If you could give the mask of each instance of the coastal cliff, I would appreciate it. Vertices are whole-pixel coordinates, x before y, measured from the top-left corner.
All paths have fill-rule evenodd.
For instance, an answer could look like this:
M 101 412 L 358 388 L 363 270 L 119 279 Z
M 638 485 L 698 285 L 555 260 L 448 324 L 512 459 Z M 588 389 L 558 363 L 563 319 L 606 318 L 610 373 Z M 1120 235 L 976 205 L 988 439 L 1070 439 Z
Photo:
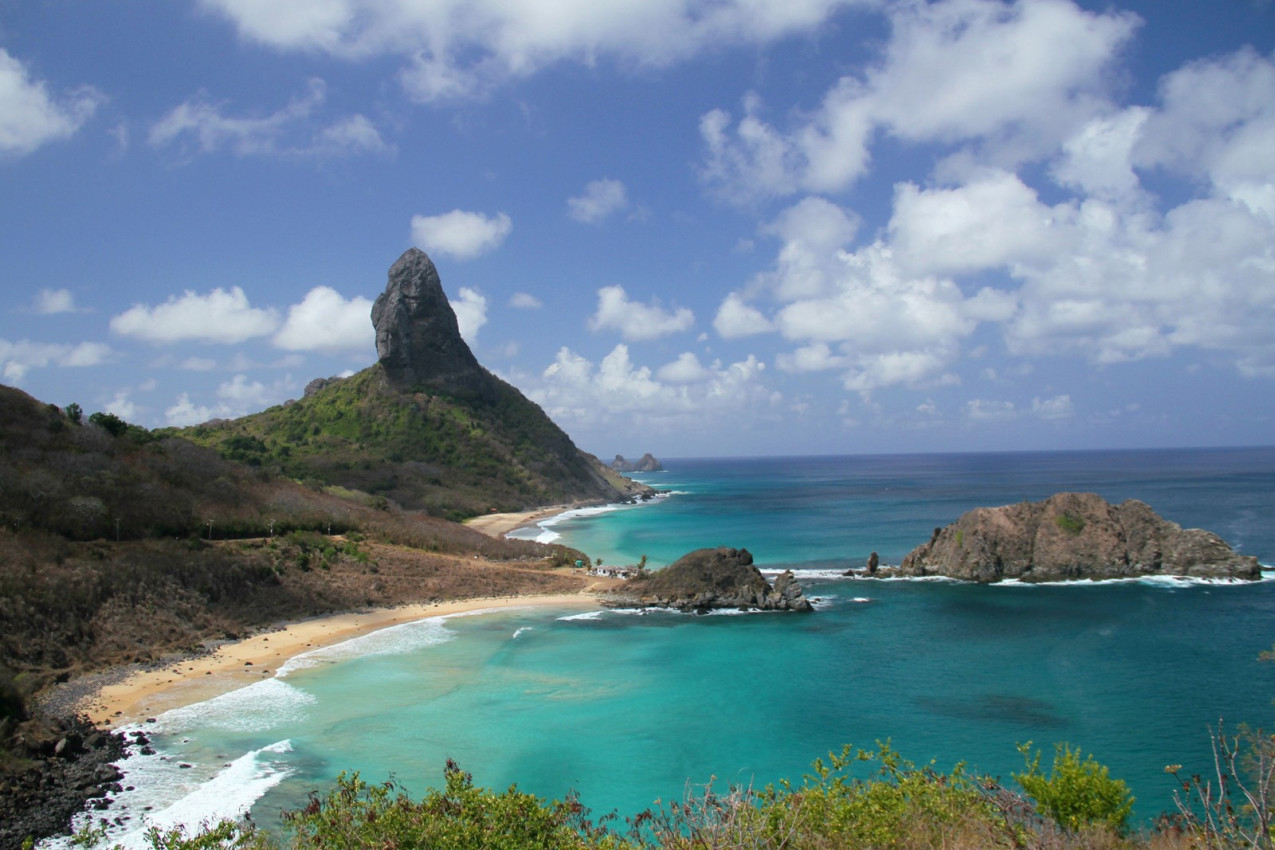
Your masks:
M 772 586 L 754 565 L 752 555 L 745 549 L 720 547 L 695 550 L 662 569 L 641 575 L 628 581 L 625 586 L 610 593 L 605 601 L 613 606 L 658 607 L 700 612 L 715 609 L 740 609 L 809 612 L 814 609 L 789 570 L 779 575 Z
M 1186 529 L 1157 515 L 1146 503 L 1131 499 L 1114 506 L 1093 493 L 1059 493 L 1045 500 L 969 511 L 945 528 L 936 528 L 930 540 L 910 551 L 896 572 L 908 576 L 942 576 L 983 583 L 1012 579 L 1033 582 L 1118 579 L 1153 575 L 1251 580 L 1260 579 L 1260 567 L 1255 557 L 1239 555 L 1215 534 L 1199 529 Z

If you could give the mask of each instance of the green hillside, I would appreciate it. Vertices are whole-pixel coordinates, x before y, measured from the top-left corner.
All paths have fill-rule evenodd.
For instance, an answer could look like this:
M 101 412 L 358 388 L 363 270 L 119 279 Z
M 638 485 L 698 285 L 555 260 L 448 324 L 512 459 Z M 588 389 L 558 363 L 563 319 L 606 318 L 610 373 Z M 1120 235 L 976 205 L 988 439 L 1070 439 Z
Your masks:
M 584 453 L 536 406 L 514 388 L 493 376 L 483 390 L 461 398 L 442 391 L 406 391 L 393 387 L 377 364 L 351 377 L 333 382 L 302 399 L 231 421 L 217 421 L 173 432 L 195 443 L 215 448 L 223 457 L 302 481 L 334 485 L 363 493 L 374 505 L 392 502 L 404 508 L 458 520 L 490 511 L 509 511 L 550 504 L 621 499 L 638 492 L 633 485 Z

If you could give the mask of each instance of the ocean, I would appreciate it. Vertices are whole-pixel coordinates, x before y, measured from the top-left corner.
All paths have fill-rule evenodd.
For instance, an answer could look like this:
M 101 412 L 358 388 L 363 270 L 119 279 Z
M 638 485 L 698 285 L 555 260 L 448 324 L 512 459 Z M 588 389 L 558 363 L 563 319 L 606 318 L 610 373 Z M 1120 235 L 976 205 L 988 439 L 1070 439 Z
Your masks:
M 958 762 L 1006 781 L 1024 765 L 1017 746 L 1031 741 L 1047 762 L 1059 741 L 1091 753 L 1132 786 L 1140 823 L 1172 808 L 1171 762 L 1202 773 L 1210 766 L 1209 729 L 1220 722 L 1271 727 L 1275 665 L 1257 659 L 1275 644 L 1275 581 L 1228 583 L 1155 579 L 1114 583 L 977 586 L 942 580 L 863 580 L 840 575 L 875 552 L 890 565 L 968 508 L 1039 499 L 1062 490 L 1093 491 L 1113 501 L 1136 497 L 1181 525 L 1215 531 L 1240 551 L 1275 567 L 1275 448 L 1241 449 L 665 460 L 666 471 L 634 476 L 665 492 L 650 503 L 570 512 L 518 533 L 522 536 L 564 542 L 609 565 L 665 565 L 694 548 L 723 545 L 749 549 L 764 572 L 792 569 L 819 609 L 813 615 L 585 611 L 532 608 L 423 620 L 293 659 L 275 677 L 207 702 L 168 712 L 145 726 L 158 753 L 121 762 L 130 790 L 119 795 L 110 817 L 129 816 L 111 838 L 137 844 L 143 820 L 163 826 L 250 812 L 266 825 L 348 769 L 375 783 L 392 778 L 415 795 L 442 782 L 444 762 L 452 757 L 482 786 L 502 790 L 512 784 L 548 799 L 573 792 L 596 814 L 629 815 L 697 789 L 801 779 L 814 759 L 847 744 L 869 748 L 886 741 L 906 758 L 947 771 Z

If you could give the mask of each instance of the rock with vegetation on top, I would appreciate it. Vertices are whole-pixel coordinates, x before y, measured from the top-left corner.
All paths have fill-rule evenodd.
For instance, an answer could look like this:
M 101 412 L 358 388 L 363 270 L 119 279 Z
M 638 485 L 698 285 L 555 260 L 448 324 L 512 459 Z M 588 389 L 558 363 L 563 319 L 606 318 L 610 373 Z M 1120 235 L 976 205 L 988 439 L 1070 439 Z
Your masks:
M 630 580 L 623 587 L 612 592 L 607 600 L 611 605 L 673 608 L 686 611 L 704 611 L 714 609 L 747 609 L 809 612 L 813 610 L 790 570 L 778 575 L 772 587 L 753 563 L 753 556 L 745 549 L 719 547 L 696 550 L 685 555 L 667 567 Z
M 1059 493 L 1043 501 L 971 510 L 947 527 L 935 530 L 931 540 L 907 554 L 897 573 L 910 576 L 936 575 L 985 583 L 1011 579 L 1033 582 L 1128 578 L 1152 575 L 1253 580 L 1260 578 L 1260 567 L 1255 557 L 1239 555 L 1215 534 L 1199 529 L 1186 529 L 1158 515 L 1142 501 L 1127 500 L 1116 506 L 1091 493 Z

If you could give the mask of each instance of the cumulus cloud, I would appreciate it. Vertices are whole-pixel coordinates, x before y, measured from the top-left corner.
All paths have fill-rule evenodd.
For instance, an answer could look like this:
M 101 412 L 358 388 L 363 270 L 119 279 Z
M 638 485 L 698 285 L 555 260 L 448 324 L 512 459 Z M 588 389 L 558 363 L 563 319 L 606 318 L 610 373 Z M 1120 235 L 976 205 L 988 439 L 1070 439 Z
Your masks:
M 110 320 L 110 329 L 114 333 L 160 344 L 188 341 L 233 344 L 274 333 L 280 324 L 276 310 L 253 308 L 242 288 L 236 286 L 227 291 L 219 287 L 204 295 L 188 290 L 181 296 L 170 296 L 165 303 L 153 307 L 139 303 Z
M 471 345 L 476 342 L 478 331 L 486 322 L 487 299 L 477 291 L 467 287 L 460 287 L 458 299 L 449 301 L 457 319 L 460 334 L 465 341 Z
M 217 400 L 212 406 L 193 402 L 188 392 L 179 394 L 174 404 L 164 411 L 165 420 L 168 425 L 179 427 L 200 424 L 214 418 L 236 418 L 282 402 L 297 389 L 291 375 L 287 375 L 269 384 L 249 379 L 246 374 L 236 374 L 229 380 L 219 384 L 215 392 Z
M 772 331 L 773 326 L 769 319 L 758 309 L 748 304 L 740 293 L 730 293 L 718 308 L 713 324 L 715 331 L 726 340 Z
M 743 116 L 738 122 L 720 107 L 704 114 L 699 127 L 705 151 L 701 177 L 718 194 L 739 202 L 803 192 L 823 193 L 843 190 L 864 175 L 871 165 L 871 145 L 878 134 L 887 133 L 909 143 L 973 144 L 994 161 L 1011 164 L 1052 154 L 1077 125 L 1109 108 L 1110 67 L 1139 24 L 1137 17 L 1124 12 L 1090 13 L 1065 0 L 1020 0 L 1009 5 L 998 0 L 944 0 L 932 3 L 897 3 L 888 8 L 892 32 L 879 60 L 862 75 L 847 75 L 830 88 L 819 107 L 785 130 L 765 122 L 755 96 L 745 98 Z
M 683 307 L 670 312 L 655 302 L 649 305 L 629 300 L 623 286 L 613 285 L 598 290 L 598 308 L 588 322 L 589 329 L 596 331 L 607 329 L 619 330 L 624 339 L 630 341 L 648 340 L 687 330 L 693 325 L 694 317 L 691 310 Z
M 8 383 L 19 384 L 31 368 L 58 367 L 81 367 L 98 365 L 106 361 L 113 351 L 110 347 L 102 343 L 82 342 L 77 344 L 45 343 L 22 340 L 13 342 L 0 338 L 0 373 Z
M 509 301 L 509 306 L 513 308 L 527 310 L 540 309 L 543 305 L 541 301 L 533 295 L 522 292 L 516 292 L 511 297 Z
M 777 357 L 777 366 L 788 373 L 841 370 L 845 388 L 867 394 L 879 387 L 901 384 L 916 387 L 955 383 L 957 378 L 948 370 L 960 352 L 960 345 L 982 322 L 1006 320 L 1015 312 L 1014 295 L 984 286 L 970 296 L 951 278 L 905 267 L 888 241 L 880 240 L 849 253 L 844 244 L 855 236 L 856 221 L 835 205 L 823 199 L 805 199 L 784 212 L 763 230 L 782 239 L 774 267 L 757 278 L 748 290 L 730 293 L 719 308 L 716 325 L 719 332 L 751 327 L 760 333 L 769 327 L 799 346 Z M 770 302 L 773 313 L 768 317 L 749 301 Z
M 567 202 L 569 216 L 577 221 L 588 224 L 599 223 L 611 215 L 626 208 L 629 202 L 626 188 L 622 182 L 614 179 L 604 179 L 588 182 L 582 195 L 569 198 Z
M 1073 404 L 1069 394 L 1064 394 L 1047 399 L 1033 398 L 1032 403 L 1032 413 L 1041 419 L 1052 420 L 1071 418 L 1074 414 Z
M 493 217 L 480 213 L 456 209 L 444 214 L 429 216 L 415 215 L 411 221 L 412 240 L 428 253 L 446 254 L 461 260 L 471 259 L 498 247 L 512 230 L 512 222 L 508 215 L 502 212 Z
M 593 431 L 623 420 L 627 426 L 708 428 L 723 415 L 775 404 L 777 397 L 760 382 L 765 365 L 752 355 L 727 365 L 718 360 L 704 366 L 694 355 L 687 352 L 655 373 L 650 367 L 633 363 L 628 346 L 620 343 L 596 364 L 564 347 L 543 373 L 519 381 L 519 386 L 553 418 L 569 430 Z
M 42 315 L 48 315 L 75 312 L 76 308 L 73 295 L 68 289 L 59 289 L 55 290 L 41 289 L 33 299 L 32 308 L 33 312 Z
M 294 97 L 288 104 L 265 116 L 234 116 L 226 114 L 223 105 L 210 102 L 204 93 L 180 104 L 151 126 L 148 136 L 149 145 L 159 148 L 177 146 L 186 155 L 227 150 L 239 156 L 272 155 L 307 157 L 329 157 L 369 153 L 386 153 L 392 150 L 369 119 L 360 114 L 346 116 L 324 126 L 316 115 L 326 101 L 326 84 L 320 79 L 310 79 L 305 95 Z
M 50 93 L 46 82 L 31 79 L 28 67 L 0 47 L 0 157 L 19 157 L 29 154 L 45 144 L 71 137 L 90 119 L 106 98 L 97 90 L 87 86 L 74 89 L 59 97 Z
M 285 321 L 272 340 L 274 347 L 294 351 L 372 351 L 375 345 L 375 337 L 370 318 L 372 303 L 369 299 L 359 296 L 347 300 L 331 287 L 317 286 L 309 291 L 301 302 L 290 307 Z
M 602 6 L 587 0 L 525 0 L 515 3 L 492 0 L 323 0 L 312 2 L 289 0 L 262 5 L 251 0 L 203 0 L 203 6 L 232 21 L 242 37 L 282 50 L 319 51 L 349 59 L 388 55 L 405 59 L 398 78 L 407 94 L 420 102 L 481 96 L 508 80 L 524 77 L 562 61 L 593 64 L 604 58 L 627 65 L 664 66 L 728 44 L 763 44 L 794 33 L 812 32 L 840 8 L 864 0 L 804 0 L 780 4 L 735 0 L 681 0 L 675 3 L 621 2 Z

